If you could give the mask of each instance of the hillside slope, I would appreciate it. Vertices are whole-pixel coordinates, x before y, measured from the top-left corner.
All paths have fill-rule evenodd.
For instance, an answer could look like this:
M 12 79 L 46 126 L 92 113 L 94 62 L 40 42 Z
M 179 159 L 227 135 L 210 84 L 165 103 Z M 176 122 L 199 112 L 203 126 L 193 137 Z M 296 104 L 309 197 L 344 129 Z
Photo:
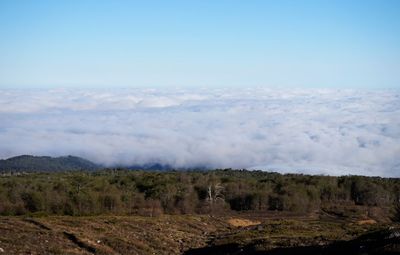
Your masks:
M 94 170 L 99 168 L 99 166 L 92 162 L 82 158 L 73 156 L 57 157 L 39 156 L 23 155 L 21 156 L 13 157 L 8 159 L 0 160 L 0 171 L 16 171 L 35 172 L 39 171 L 48 172 L 64 171 L 75 170 Z

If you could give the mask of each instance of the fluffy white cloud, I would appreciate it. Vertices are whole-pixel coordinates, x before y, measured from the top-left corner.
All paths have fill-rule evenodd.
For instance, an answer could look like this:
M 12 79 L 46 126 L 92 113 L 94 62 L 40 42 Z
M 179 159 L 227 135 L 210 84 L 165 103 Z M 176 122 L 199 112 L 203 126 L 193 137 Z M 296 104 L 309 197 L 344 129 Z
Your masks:
M 125 165 L 155 163 L 167 164 L 174 167 L 219 167 L 271 169 L 286 172 L 321 173 L 336 175 L 345 174 L 355 174 L 389 176 L 400 176 L 400 93 L 395 91 L 313 90 L 276 90 L 256 88 L 250 89 L 145 90 L 141 89 L 97 90 L 0 90 L 0 159 L 25 154 L 60 156 L 68 154 L 81 156 L 106 165 L 120 164 Z

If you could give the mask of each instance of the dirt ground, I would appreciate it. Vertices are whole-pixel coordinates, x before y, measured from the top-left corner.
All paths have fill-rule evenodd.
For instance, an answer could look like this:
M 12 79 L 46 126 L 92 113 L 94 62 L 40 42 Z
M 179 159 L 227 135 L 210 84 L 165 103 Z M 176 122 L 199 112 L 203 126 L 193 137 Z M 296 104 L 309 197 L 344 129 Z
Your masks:
M 292 247 L 312 245 L 326 245 L 338 241 L 348 241 L 366 233 L 388 227 L 389 225 L 366 219 L 351 221 L 346 221 L 335 219 L 318 219 L 312 216 L 283 215 L 280 219 L 277 215 L 245 214 L 217 216 L 193 215 L 166 215 L 155 217 L 129 216 L 104 216 L 82 217 L 58 216 L 34 217 L 0 217 L 0 254 L 144 254 L 231 254 L 213 250 L 213 247 L 230 246 L 240 250 L 240 247 L 251 247 L 256 250 L 265 251 L 282 247 Z

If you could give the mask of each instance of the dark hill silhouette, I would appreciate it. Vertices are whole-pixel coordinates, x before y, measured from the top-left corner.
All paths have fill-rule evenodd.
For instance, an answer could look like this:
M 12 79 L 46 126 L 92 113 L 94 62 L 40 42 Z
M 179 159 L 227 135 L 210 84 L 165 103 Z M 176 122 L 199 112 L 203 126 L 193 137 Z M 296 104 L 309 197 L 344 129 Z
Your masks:
M 23 155 L 15 157 L 3 160 L 0 160 L 0 171 L 4 172 L 7 171 L 14 171 L 37 172 L 55 172 L 59 171 L 82 170 L 95 170 L 101 167 L 100 166 L 88 160 L 78 157 L 72 156 L 54 157 L 42 156 Z
M 77 170 L 96 170 L 106 168 L 105 166 L 97 164 L 83 158 L 74 156 L 51 157 L 47 156 L 42 156 L 23 155 L 1 160 L 0 161 L 0 172 L 54 172 Z M 183 170 L 204 170 L 208 169 L 204 167 L 188 168 L 174 168 L 169 165 L 155 162 L 155 163 L 124 165 L 115 165 L 107 166 L 107 168 L 113 168 L 133 170 L 160 171 Z

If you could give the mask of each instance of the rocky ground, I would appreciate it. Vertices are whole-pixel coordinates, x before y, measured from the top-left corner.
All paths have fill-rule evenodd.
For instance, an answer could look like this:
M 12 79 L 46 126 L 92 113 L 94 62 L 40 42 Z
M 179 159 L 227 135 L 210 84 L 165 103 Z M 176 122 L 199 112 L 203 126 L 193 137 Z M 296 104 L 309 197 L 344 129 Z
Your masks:
M 0 254 L 187 254 L 322 254 L 336 254 L 342 252 L 340 249 L 352 250 L 354 254 L 366 254 L 395 253 L 400 251 L 397 243 L 400 236 L 397 225 L 377 221 L 370 219 L 346 220 L 323 218 L 316 216 L 295 216 L 286 215 L 282 218 L 271 215 L 266 216 L 253 214 L 237 214 L 220 216 L 176 215 L 167 215 L 156 217 L 126 216 L 63 217 L 0 217 Z
M 15 217 L 0 217 L 0 247 L 5 254 L 179 254 L 188 249 L 205 246 L 209 234 L 229 228 L 229 224 L 223 220 L 207 216 L 162 216 L 153 218 L 136 216 L 127 217 L 113 216 L 99 216 L 95 217 L 45 217 L 37 218 Z

